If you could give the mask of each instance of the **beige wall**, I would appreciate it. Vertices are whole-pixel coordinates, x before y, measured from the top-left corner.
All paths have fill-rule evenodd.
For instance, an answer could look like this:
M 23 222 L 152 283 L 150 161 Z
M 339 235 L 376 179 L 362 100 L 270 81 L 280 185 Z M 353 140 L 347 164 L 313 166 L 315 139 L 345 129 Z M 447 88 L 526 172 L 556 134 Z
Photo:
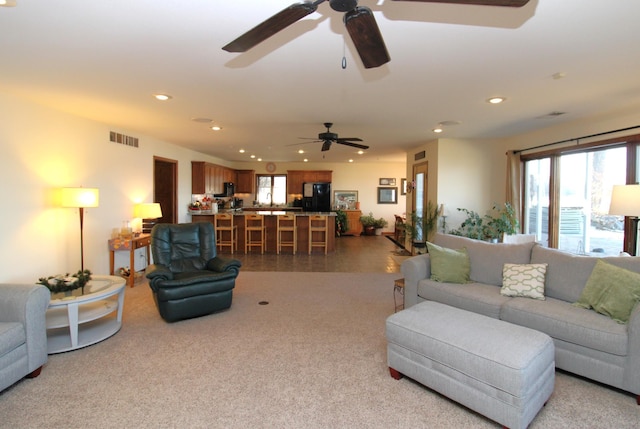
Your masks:
M 240 164 L 236 165 L 127 130 L 122 130 L 57 111 L 0 93 L 0 114 L 3 119 L 0 128 L 0 146 L 2 150 L 0 160 L 0 202 L 3 214 L 0 231 L 4 243 L 0 247 L 0 282 L 34 283 L 39 277 L 77 271 L 80 267 L 78 209 L 59 208 L 53 199 L 54 191 L 61 187 L 74 186 L 97 187 L 100 191 L 100 206 L 86 210 L 84 227 L 85 267 L 97 274 L 108 273 L 109 261 L 107 242 L 113 228 L 121 227 L 123 220 L 131 220 L 134 203 L 152 201 L 154 155 L 178 161 L 179 206 L 179 222 L 191 221 L 185 210 L 191 196 L 191 160 L 202 160 L 237 168 L 255 168 Z M 395 177 L 398 182 L 404 175 L 404 164 L 279 164 L 277 169 L 330 169 L 334 171 L 334 189 L 358 189 L 364 212 L 372 211 L 376 217 L 385 217 L 392 224 L 393 214 L 404 208 L 404 197 L 395 205 L 377 205 L 375 197 L 379 177 Z M 139 137 L 139 149 L 109 142 L 109 130 Z

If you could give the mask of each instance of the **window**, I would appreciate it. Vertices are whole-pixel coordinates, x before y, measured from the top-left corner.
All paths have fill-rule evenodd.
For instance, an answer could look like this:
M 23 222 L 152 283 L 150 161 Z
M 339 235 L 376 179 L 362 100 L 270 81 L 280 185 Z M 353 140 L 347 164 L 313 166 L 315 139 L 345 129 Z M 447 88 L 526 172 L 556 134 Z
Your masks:
M 553 247 L 573 253 L 600 256 L 616 256 L 625 248 L 625 217 L 608 215 L 612 186 L 635 182 L 636 172 L 636 148 L 638 144 L 637 140 L 631 144 L 619 141 L 606 144 L 585 145 L 581 148 L 572 147 L 546 153 L 537 158 L 535 154 L 522 157 L 524 164 L 524 200 L 523 223 L 525 233 L 536 234 L 537 240 L 546 246 Z M 628 162 L 632 157 L 635 162 Z
M 286 175 L 257 175 L 257 200 L 259 204 L 272 205 L 286 205 Z

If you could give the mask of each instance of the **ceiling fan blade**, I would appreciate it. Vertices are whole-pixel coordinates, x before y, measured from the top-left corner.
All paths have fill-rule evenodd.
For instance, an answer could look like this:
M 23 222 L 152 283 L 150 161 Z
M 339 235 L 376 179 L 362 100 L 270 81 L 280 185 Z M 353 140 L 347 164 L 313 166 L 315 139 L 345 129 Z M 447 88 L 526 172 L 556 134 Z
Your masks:
M 358 7 L 346 13 L 344 17 L 345 25 L 362 61 L 365 68 L 373 68 L 378 67 L 390 61 L 390 58 L 385 44 L 371 9 L 364 7 Z
M 343 141 L 364 141 L 360 138 L 338 138 L 336 139 L 338 142 Z
M 403 1 L 426 2 L 444 3 L 461 4 L 468 4 L 479 5 L 494 6 L 521 7 L 527 4 L 530 0 L 393 0 L 396 1 Z
M 288 144 L 284 146 L 287 146 L 301 145 L 305 144 L 321 142 L 323 140 L 311 140 L 313 141 L 308 141 L 296 143 Z
M 321 152 L 322 151 L 328 151 L 330 149 L 332 142 L 328 140 L 325 140 L 322 146 Z
M 229 52 L 245 52 L 273 35 L 306 16 L 316 11 L 317 7 L 317 3 L 305 1 L 300 3 L 295 3 L 269 18 L 263 22 L 226 45 L 222 49 Z
M 369 146 L 359 144 L 346 141 L 341 141 L 342 139 L 339 140 L 335 142 L 339 144 L 340 144 L 357 148 L 365 150 L 370 148 L 369 147 Z

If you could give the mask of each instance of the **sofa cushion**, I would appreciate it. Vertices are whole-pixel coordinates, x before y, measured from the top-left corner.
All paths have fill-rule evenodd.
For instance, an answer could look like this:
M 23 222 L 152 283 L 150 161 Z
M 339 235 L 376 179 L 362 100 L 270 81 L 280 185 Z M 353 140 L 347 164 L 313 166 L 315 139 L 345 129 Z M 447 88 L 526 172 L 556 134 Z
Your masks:
M 502 306 L 500 318 L 505 321 L 534 329 L 545 333 L 553 338 L 603 352 L 623 356 L 628 355 L 628 337 L 626 325 L 622 325 L 603 315 L 574 306 L 567 302 L 547 297 L 546 301 L 541 301 L 524 298 L 512 298 Z
M 26 342 L 26 332 L 23 324 L 18 322 L 0 322 L 0 357 L 10 352 Z
M 545 296 L 570 302 L 571 303 L 578 300 L 598 258 L 571 254 L 558 250 L 537 245 L 533 248 L 531 258 L 531 263 L 548 263 L 547 268 L 545 286 Z
M 611 318 L 619 323 L 628 323 L 631 312 L 640 299 L 640 274 L 610 264 L 601 260 L 598 260 L 579 299 L 575 304 L 583 308 L 592 309 Z
M 439 234 L 434 234 L 433 242 L 440 246 L 454 249 L 457 248 L 466 248 L 470 261 L 471 266 L 470 273 L 470 280 L 476 282 L 494 285 L 501 286 L 503 281 L 502 270 L 505 263 L 525 264 L 530 263 L 532 247 L 536 246 L 534 242 L 516 244 L 496 243 L 492 243 L 449 234 Z
M 501 295 L 497 286 L 479 283 L 455 284 L 438 282 L 426 279 L 418 282 L 418 296 L 426 300 L 434 301 L 497 319 L 500 317 L 500 307 L 511 298 Z
M 428 242 L 426 242 L 431 262 L 431 279 L 437 281 L 453 283 L 467 283 L 469 280 L 470 264 L 467 252 L 464 248 L 459 250 L 450 249 L 438 246 Z
M 516 297 L 526 297 L 536 299 L 545 300 L 544 294 L 545 276 L 547 264 L 512 264 L 506 263 L 503 269 L 503 285 L 500 292 L 502 295 Z

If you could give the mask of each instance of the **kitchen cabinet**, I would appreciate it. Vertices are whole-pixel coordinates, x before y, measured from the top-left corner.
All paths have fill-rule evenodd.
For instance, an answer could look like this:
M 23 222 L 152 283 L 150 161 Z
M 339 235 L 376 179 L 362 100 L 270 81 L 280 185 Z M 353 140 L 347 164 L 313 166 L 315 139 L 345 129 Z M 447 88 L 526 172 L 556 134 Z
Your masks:
M 251 194 L 255 193 L 255 170 L 236 170 L 236 186 L 235 193 L 242 193 Z
M 235 182 L 236 178 L 236 173 L 234 169 L 200 161 L 192 161 L 192 194 L 216 194 L 224 192 L 224 182 Z
M 321 182 L 330 183 L 332 180 L 332 170 L 287 170 L 287 194 L 302 194 L 303 183 L 314 183 Z
M 345 214 L 346 212 L 348 229 L 343 235 L 351 235 L 358 236 L 362 234 L 363 228 L 361 221 L 360 223 L 360 218 L 362 214 L 361 210 L 344 210 Z

